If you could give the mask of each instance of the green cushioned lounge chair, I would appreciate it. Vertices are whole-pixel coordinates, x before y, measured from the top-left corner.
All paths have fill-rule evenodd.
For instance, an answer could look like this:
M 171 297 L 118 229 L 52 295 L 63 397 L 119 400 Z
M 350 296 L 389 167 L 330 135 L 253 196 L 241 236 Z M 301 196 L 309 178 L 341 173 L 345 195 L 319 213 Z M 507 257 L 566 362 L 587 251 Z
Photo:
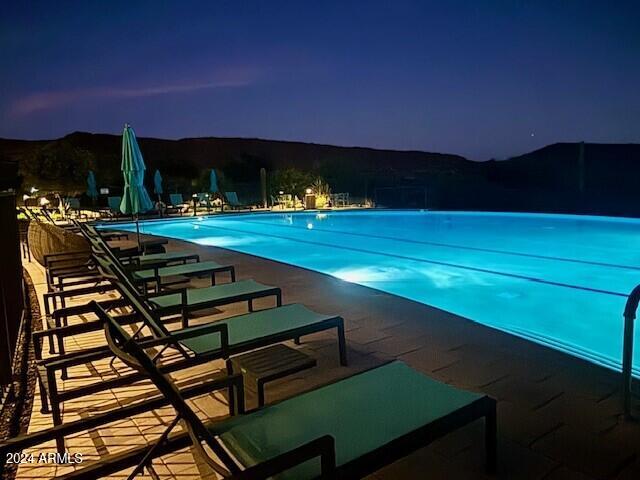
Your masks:
M 172 277 L 196 277 L 211 276 L 211 284 L 216 285 L 216 273 L 228 272 L 230 275 L 231 282 L 235 282 L 235 269 L 233 265 L 226 265 L 220 264 L 214 261 L 203 261 L 162 267 L 158 266 L 149 269 L 133 271 L 131 274 L 134 280 L 145 285 L 154 284 L 159 291 Z
M 262 284 L 251 279 L 225 284 L 202 288 L 185 289 L 178 293 L 153 296 L 149 298 L 149 302 L 154 306 L 155 310 L 163 314 L 187 312 L 191 312 L 207 308 L 215 307 L 232 303 L 248 301 L 248 310 L 253 312 L 253 300 L 269 296 L 276 296 L 278 307 L 282 304 L 280 288 Z
M 170 204 L 169 208 L 171 209 L 170 213 L 180 213 L 180 215 L 188 212 L 190 208 L 190 204 L 184 201 L 183 195 L 179 193 L 169 194 Z
M 236 192 L 225 192 L 226 202 L 227 200 L 226 206 L 237 209 L 251 209 L 251 205 L 240 202 Z
M 109 347 L 123 362 L 147 376 L 170 402 L 177 414 L 157 443 L 147 448 L 133 450 L 104 461 L 93 468 L 71 474 L 67 479 L 98 478 L 135 465 L 132 475 L 142 474 L 145 468 L 152 471 L 153 457 L 192 445 L 194 453 L 223 478 L 274 479 L 361 478 L 478 419 L 485 418 L 486 469 L 493 472 L 496 462 L 496 402 L 487 396 L 466 391 L 436 381 L 412 369 L 402 362 L 395 361 L 255 411 L 215 422 L 203 423 L 184 399 L 170 378 L 161 372 L 143 348 L 131 340 L 128 334 L 103 311 Z M 179 419 L 183 421 L 188 433 L 171 433 Z M 244 410 L 242 404 L 238 409 L 241 414 Z

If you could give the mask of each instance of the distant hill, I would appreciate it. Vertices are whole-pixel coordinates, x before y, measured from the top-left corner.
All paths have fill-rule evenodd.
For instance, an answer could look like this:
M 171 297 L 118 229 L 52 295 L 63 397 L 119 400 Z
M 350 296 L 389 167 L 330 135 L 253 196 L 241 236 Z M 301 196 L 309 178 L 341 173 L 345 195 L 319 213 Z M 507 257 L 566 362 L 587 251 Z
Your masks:
M 640 216 L 640 144 L 557 143 L 505 161 L 483 163 L 492 195 L 506 196 L 510 200 L 502 202 L 499 198 L 492 198 L 491 202 L 498 207 L 509 202 L 514 210 L 520 210 Z
M 335 192 L 348 191 L 354 196 L 376 199 L 379 204 L 391 207 L 500 210 L 561 212 L 640 216 L 640 144 L 599 144 L 559 143 L 504 161 L 473 162 L 457 155 L 414 151 L 398 151 L 255 139 L 206 137 L 174 140 L 138 138 L 149 172 L 160 169 L 165 180 L 165 190 L 186 193 L 199 191 L 206 186 L 210 169 L 214 168 L 221 174 L 224 188 L 237 191 L 246 200 L 257 200 L 260 168 L 265 168 L 269 174 L 288 168 L 309 171 L 324 178 Z M 65 155 L 85 155 L 95 171 L 99 186 L 109 186 L 116 193 L 122 184 L 120 172 L 121 136 L 76 132 L 59 139 L 36 141 L 0 139 L 0 159 L 19 161 L 27 184 L 44 184 L 38 169 L 29 168 L 28 164 L 43 149 L 57 151 L 48 164 L 64 163 Z M 87 172 L 84 163 L 68 172 L 79 192 L 84 189 L 82 181 Z

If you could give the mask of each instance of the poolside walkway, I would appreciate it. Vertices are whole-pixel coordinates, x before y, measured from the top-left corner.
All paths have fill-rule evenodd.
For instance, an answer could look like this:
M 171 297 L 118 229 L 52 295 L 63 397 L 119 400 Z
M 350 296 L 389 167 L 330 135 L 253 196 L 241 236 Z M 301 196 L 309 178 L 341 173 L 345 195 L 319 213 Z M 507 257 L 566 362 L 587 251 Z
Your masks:
M 202 259 L 234 264 L 239 277 L 282 286 L 284 303 L 301 302 L 320 312 L 341 314 L 345 319 L 350 366 L 339 367 L 335 334 L 317 334 L 303 339 L 302 349 L 317 358 L 318 367 L 267 386 L 267 402 L 282 399 L 397 357 L 432 377 L 457 386 L 489 394 L 498 400 L 499 468 L 498 479 L 610 479 L 623 480 L 640 478 L 640 424 L 626 423 L 621 418 L 618 375 L 588 363 L 430 307 L 310 271 L 218 248 L 197 246 L 186 242 L 170 241 L 169 250 L 189 249 L 198 252 Z M 483 466 L 483 430 L 480 422 L 446 437 L 373 475 L 372 479 L 424 478 L 435 479 L 484 479 Z M 70 452 L 83 452 L 89 461 L 152 439 L 172 417 L 170 407 L 78 436 L 69 442 Z M 153 392 L 152 386 L 143 384 L 133 388 L 119 389 L 64 405 L 64 421 L 77 419 L 96 409 L 114 408 Z M 216 478 L 194 463 L 190 451 L 164 457 L 157 470 L 162 479 Z M 195 401 L 199 414 L 212 418 L 226 414 L 225 397 L 213 394 Z M 91 368 L 81 367 L 71 372 L 73 377 L 65 386 L 113 375 L 107 361 Z M 25 465 L 19 469 L 19 479 L 48 478 L 72 468 L 43 465 Z M 210 376 L 212 367 L 223 366 L 214 362 L 175 377 L 184 385 L 201 376 Z M 234 313 L 244 312 L 244 306 L 237 305 L 222 311 L 211 310 L 193 323 L 204 322 Z M 38 430 L 50 424 L 49 417 L 40 413 L 37 397 L 30 430 Z M 102 342 L 101 332 L 77 338 L 75 347 Z M 27 267 L 41 293 L 44 289 L 41 268 L 33 264 Z

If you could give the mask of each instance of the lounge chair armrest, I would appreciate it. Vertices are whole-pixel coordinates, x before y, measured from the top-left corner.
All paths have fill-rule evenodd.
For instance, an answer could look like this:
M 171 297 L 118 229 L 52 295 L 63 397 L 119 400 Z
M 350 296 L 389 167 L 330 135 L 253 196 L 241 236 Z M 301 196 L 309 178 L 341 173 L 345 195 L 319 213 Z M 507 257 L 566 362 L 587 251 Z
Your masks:
M 98 320 L 90 320 L 90 321 L 63 326 L 33 331 L 32 335 L 35 341 L 36 341 L 44 337 L 58 336 L 63 337 L 71 336 L 89 332 L 101 330 L 103 327 L 102 321 Z M 139 315 L 135 312 L 119 315 L 118 316 L 118 321 L 124 324 L 134 323 L 139 320 Z
M 57 291 L 47 292 L 43 294 L 45 302 L 50 299 L 55 298 L 65 298 L 74 297 L 91 294 L 98 293 L 115 290 L 116 288 L 114 285 L 107 284 L 100 285 L 69 290 L 61 291 Z
M 89 255 L 89 252 L 85 250 L 81 250 L 77 251 L 73 251 L 54 253 L 45 254 L 44 256 L 45 266 L 47 266 L 49 261 L 56 259 L 61 259 L 65 257 L 71 257 L 69 258 L 77 257 L 83 255 Z
M 180 288 L 172 289 L 168 291 L 153 292 L 145 294 L 146 298 L 160 298 L 160 297 L 172 295 L 179 294 L 184 297 L 185 296 L 187 291 L 187 287 L 184 287 Z
M 321 475 L 317 478 L 328 479 L 334 478 L 336 465 L 335 460 L 335 443 L 333 437 L 326 435 L 313 440 L 309 442 L 254 466 L 250 467 L 239 473 L 233 475 L 229 478 L 235 480 L 250 480 L 267 479 L 277 474 L 285 471 L 312 459 L 320 457 L 321 463 Z
M 81 315 L 94 312 L 94 307 L 92 303 L 86 303 L 88 304 L 76 305 L 55 310 L 51 315 L 52 318 L 60 318 Z M 110 310 L 127 306 L 128 302 L 123 298 L 119 298 L 115 299 L 110 299 L 97 302 L 100 306 L 106 310 Z
M 141 347 L 150 348 L 151 346 L 160 345 L 167 343 L 175 343 L 192 338 L 213 333 L 219 333 L 221 336 L 221 344 L 226 348 L 228 345 L 228 328 L 226 324 L 222 323 L 218 324 L 214 323 L 205 325 L 182 329 L 174 333 L 148 341 L 142 341 L 139 343 Z
M 88 259 L 89 255 L 83 255 L 81 256 L 77 256 L 64 258 L 60 258 L 48 259 L 46 263 L 46 268 L 50 269 L 71 268 L 85 265 L 90 262 Z

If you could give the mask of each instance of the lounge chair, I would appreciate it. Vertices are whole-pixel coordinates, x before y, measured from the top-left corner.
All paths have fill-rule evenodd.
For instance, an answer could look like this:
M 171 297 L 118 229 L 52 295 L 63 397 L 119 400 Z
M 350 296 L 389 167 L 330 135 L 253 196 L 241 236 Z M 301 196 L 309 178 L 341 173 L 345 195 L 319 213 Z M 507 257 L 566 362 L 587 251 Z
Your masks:
M 179 343 L 176 347 L 182 358 L 162 367 L 167 373 L 218 359 L 227 359 L 227 369 L 231 371 L 229 356 L 289 340 L 295 340 L 305 335 L 328 330 L 336 329 L 341 365 L 347 364 L 343 319 L 339 316 L 318 314 L 299 304 L 280 306 L 231 317 L 208 324 L 185 328 L 170 333 L 163 324 L 159 316 L 131 283 L 120 280 L 116 271 L 110 271 L 110 280 L 133 310 L 131 314 L 121 316 L 118 320 L 124 324 L 142 322 L 143 326 L 138 329 L 138 340 L 146 341 L 140 336 L 144 326 L 152 333 L 151 339 L 178 335 Z M 42 360 L 42 341 L 45 337 L 73 335 L 96 330 L 95 322 L 86 322 L 81 324 L 46 330 L 34 333 L 34 344 L 43 410 L 52 414 L 54 425 L 62 424 L 61 404 L 68 400 L 94 394 L 98 392 L 127 385 L 145 378 L 138 373 L 125 374 L 93 384 L 86 384 L 59 392 L 57 382 L 57 371 L 65 372 L 68 368 L 111 357 L 110 349 L 101 346 Z M 93 312 L 95 302 L 80 308 Z M 58 449 L 64 449 L 63 439 L 58 439 Z M 79 310 L 80 306 L 70 308 Z
M 205 424 L 185 400 L 171 379 L 160 370 L 142 346 L 138 345 L 104 310 L 99 315 L 104 321 L 109 346 L 119 359 L 150 379 L 176 410 L 176 416 L 155 444 L 108 457 L 98 463 L 60 478 L 73 480 L 103 477 L 134 466 L 130 478 L 143 473 L 145 468 L 151 471 L 153 458 L 190 446 L 195 454 L 218 475 L 227 478 L 249 479 L 288 478 L 300 480 L 322 478 L 361 478 L 482 417 L 485 421 L 486 470 L 494 472 L 496 464 L 496 401 L 486 396 L 462 390 L 434 380 L 412 369 L 402 362 L 395 361 L 249 413 Z M 187 433 L 171 433 L 180 419 Z
M 170 204 L 167 209 L 167 213 L 179 213 L 182 215 L 189 212 L 190 207 L 189 203 L 185 202 L 182 194 L 176 193 L 174 194 L 169 194 Z
M 251 209 L 251 205 L 245 204 L 240 202 L 236 192 L 225 192 L 226 202 L 226 206 L 236 209 Z

